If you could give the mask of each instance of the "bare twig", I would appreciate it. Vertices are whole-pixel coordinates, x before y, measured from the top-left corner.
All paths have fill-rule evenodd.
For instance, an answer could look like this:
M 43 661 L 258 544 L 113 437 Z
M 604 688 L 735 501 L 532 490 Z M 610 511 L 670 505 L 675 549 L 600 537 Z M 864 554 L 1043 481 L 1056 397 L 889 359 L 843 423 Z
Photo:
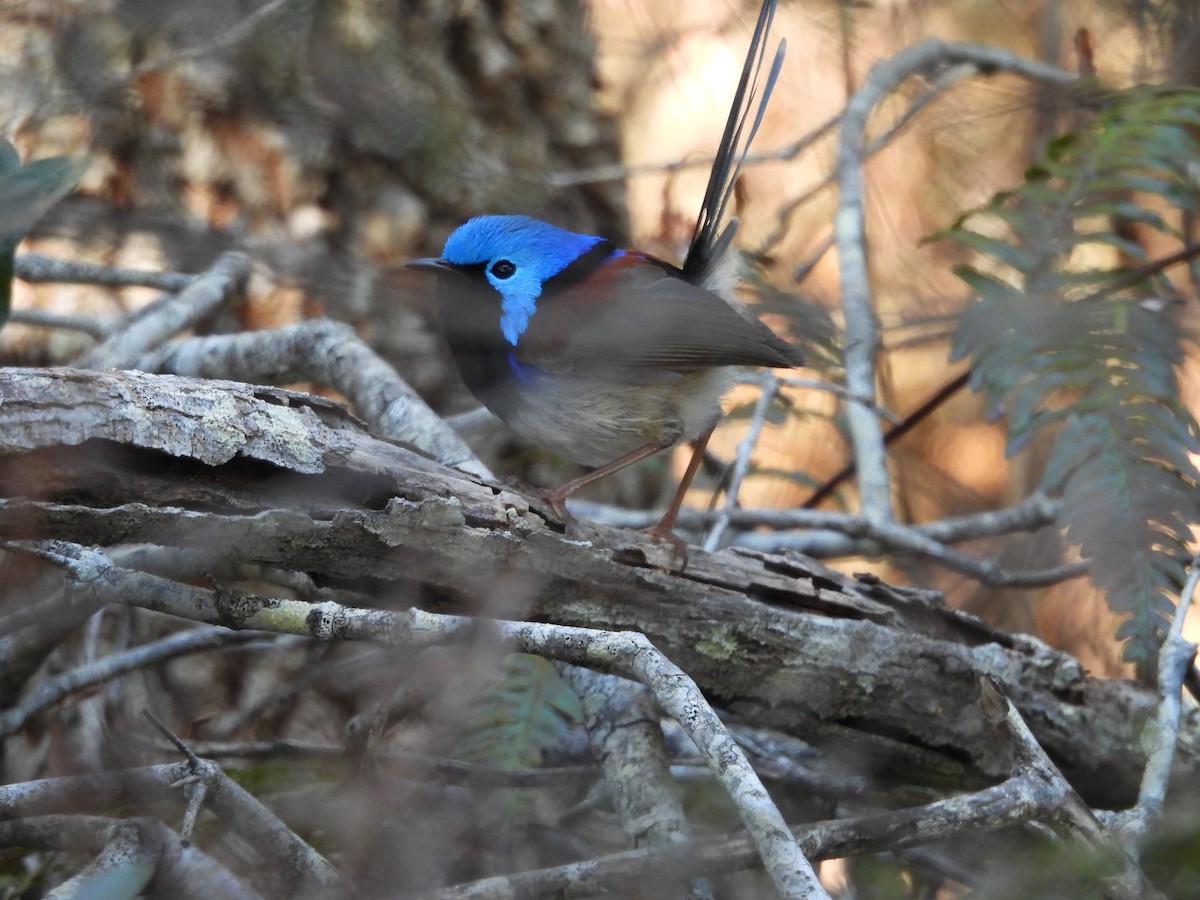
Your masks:
M 746 435 L 739 443 L 726 492 L 725 501 L 719 510 L 703 543 L 705 551 L 712 552 L 717 548 L 728 525 L 732 511 L 737 507 L 740 488 L 749 470 L 751 455 L 766 422 L 767 414 L 779 391 L 779 381 L 769 372 L 764 372 L 760 381 L 760 391 L 755 403 Z
M 1055 522 L 1060 502 L 1036 491 L 1023 501 L 1011 507 L 974 513 L 927 523 L 902 526 L 933 540 L 949 544 L 1038 530 Z M 739 528 L 764 528 L 783 531 L 791 529 L 839 531 L 844 525 L 847 542 L 839 553 L 846 555 L 857 552 L 851 541 L 860 537 L 875 538 L 877 529 L 861 517 L 829 511 L 799 509 L 749 508 L 740 507 L 730 512 L 730 525 Z M 623 528 L 643 528 L 653 524 L 661 514 L 651 510 L 635 510 L 603 504 L 577 501 L 571 505 L 588 519 Z M 679 513 L 678 524 L 683 528 L 695 531 L 711 525 L 718 514 L 714 511 L 684 507 Z
M 189 845 L 196 821 L 207 793 L 209 782 L 205 777 L 207 773 L 198 755 L 172 731 L 150 709 L 145 709 L 141 712 L 156 728 L 186 759 L 192 770 L 190 774 L 172 784 L 172 788 L 184 788 L 187 792 L 187 804 L 179 832 L 181 841 L 185 847 Z
M 1197 645 L 1185 640 L 1182 635 L 1183 626 L 1200 578 L 1200 554 L 1192 560 L 1190 572 L 1180 595 L 1171 627 L 1164 639 L 1158 662 L 1158 681 L 1159 703 L 1151 734 L 1151 742 L 1136 805 L 1124 815 L 1121 829 L 1129 852 L 1136 858 L 1140 855 L 1142 844 L 1151 825 L 1161 816 L 1178 740 L 1182 685 L 1197 653 Z
M 862 526 L 857 535 L 896 551 L 913 553 L 989 587 L 1029 588 L 1040 587 L 1086 576 L 1091 569 L 1087 560 L 1065 563 L 1045 569 L 1022 571 L 1011 571 L 994 560 L 981 558 L 950 548 L 912 528 L 903 525 L 872 523 L 856 517 L 853 524 Z M 739 546 L 767 552 L 778 552 L 789 547 L 786 536 L 746 534 L 739 537 Z M 843 522 L 838 528 L 839 533 L 850 534 L 854 529 Z M 814 546 L 801 536 L 804 550 L 811 551 Z M 846 551 L 844 547 L 838 549 L 837 555 L 843 555 Z M 878 551 L 865 548 L 871 556 Z
M 792 280 L 798 284 L 804 282 L 824 257 L 835 245 L 835 239 L 832 233 L 822 239 L 810 252 L 807 256 L 794 266 L 792 273 Z
M 795 828 L 795 835 L 810 858 L 821 859 L 916 846 L 966 834 L 988 832 L 1051 815 L 1060 799 L 1041 778 L 1025 773 L 986 790 L 911 808 L 847 819 L 806 824 Z M 422 895 L 421 900 L 532 900 L 543 897 L 582 898 L 604 892 L 619 894 L 653 874 L 660 878 L 663 872 L 714 875 L 748 868 L 756 862 L 750 840 L 737 838 L 720 841 L 704 841 L 678 847 L 631 851 L 561 867 L 482 880 Z
M 831 393 L 846 402 L 859 402 L 850 395 L 843 386 L 832 382 L 818 379 L 774 376 L 781 385 L 790 387 Z M 903 421 L 901 416 L 887 407 L 876 405 L 871 410 L 887 421 L 893 424 L 898 424 Z M 747 383 L 760 384 L 759 379 Z
M 898 440 L 945 403 L 944 402 L 968 384 L 970 373 L 968 369 L 946 383 L 920 404 L 917 409 L 904 416 L 902 421 L 889 428 L 882 438 L 885 448 Z M 850 461 L 822 484 L 804 501 L 803 508 L 814 509 L 830 496 L 844 483 L 857 473 L 857 459 Z
M 946 543 L 952 543 L 1021 532 L 1032 532 L 1056 523 L 1061 503 L 1038 490 L 1013 506 L 945 519 L 915 527 L 932 539 Z
M 887 131 L 873 139 L 867 146 L 865 158 L 869 159 L 885 147 L 910 124 L 927 105 L 974 71 L 958 67 L 941 74 L 926 92 L 916 97 L 905 111 Z M 778 212 L 776 228 L 751 254 L 760 256 L 768 254 L 785 236 L 791 219 L 798 209 L 835 182 L 835 176 L 831 174 L 792 200 Z M 802 281 L 816 261 L 834 245 L 831 238 L 812 253 L 808 262 L 799 264 L 793 274 L 794 281 Z M 841 115 L 823 125 L 818 137 L 833 128 L 841 119 Z
M 41 684 L 20 703 L 0 713 L 0 737 L 7 737 L 19 731 L 30 718 L 66 697 L 120 677 L 131 671 L 160 664 L 176 658 L 210 649 L 243 644 L 263 637 L 250 632 L 234 632 L 223 629 L 200 628 L 179 633 L 131 650 L 111 655 L 65 673 Z
M 9 322 L 30 326 L 82 332 L 98 340 L 104 339 L 111 331 L 113 321 L 87 316 L 76 316 L 59 314 L 39 309 L 12 310 L 9 316 Z
M 864 517 L 816 510 L 730 510 L 727 517 L 732 526 L 742 528 L 761 526 L 801 530 L 776 533 L 743 532 L 737 535 L 733 545 L 765 552 L 795 551 L 822 557 L 880 553 L 881 548 L 918 555 L 991 587 L 1035 588 L 1088 575 L 1089 563 L 1085 560 L 1032 571 L 1014 572 L 995 562 L 947 546 L 942 541 L 963 541 L 1042 527 L 1044 516 L 1056 509 L 1055 503 L 1039 495 L 1019 507 L 958 518 L 923 526 L 872 522 Z M 575 500 L 570 508 L 589 520 L 618 527 L 645 528 L 656 520 L 653 511 L 633 511 Z M 680 528 L 698 529 L 716 520 L 719 513 L 684 509 L 676 521 Z
M 909 77 L 954 66 L 970 66 L 981 72 L 1009 71 L 1035 81 L 1065 86 L 1077 80 L 1070 73 L 999 50 L 975 45 L 945 43 L 936 39 L 923 42 L 873 66 L 860 89 L 850 99 L 843 116 L 836 168 L 840 199 L 835 224 L 846 331 L 845 364 L 849 391 L 865 403 L 875 403 L 876 358 L 879 351 L 879 332 L 872 301 L 866 257 L 862 167 L 866 153 L 863 143 L 869 117 L 877 105 Z M 877 418 L 861 405 L 849 404 L 845 412 L 855 454 L 863 515 L 875 524 L 892 521 L 890 483 L 883 440 Z
M 230 252 L 221 256 L 209 270 L 196 277 L 178 295 L 168 294 L 131 314 L 114 328 L 104 342 L 83 354 L 78 361 L 79 366 L 87 368 L 114 368 L 127 366 L 142 354 L 157 346 L 173 334 L 203 319 L 217 309 L 243 288 L 251 268 L 250 258 L 240 252 Z
M 707 156 L 693 156 L 683 160 L 637 165 L 612 164 L 550 175 L 548 181 L 551 186 L 558 189 L 608 182 L 621 181 L 636 177 L 664 174 L 668 175 L 688 169 L 712 169 L 714 158 Z M 835 128 L 840 118 L 839 114 L 830 118 L 794 142 L 776 151 L 747 155 L 743 165 L 751 166 L 762 163 L 792 160 Z
M 187 288 L 198 276 L 179 273 L 144 270 L 59 259 L 38 253 L 26 253 L 16 258 L 14 266 L 14 276 L 30 283 L 88 284 L 109 287 L 147 287 L 170 293 L 177 293 Z

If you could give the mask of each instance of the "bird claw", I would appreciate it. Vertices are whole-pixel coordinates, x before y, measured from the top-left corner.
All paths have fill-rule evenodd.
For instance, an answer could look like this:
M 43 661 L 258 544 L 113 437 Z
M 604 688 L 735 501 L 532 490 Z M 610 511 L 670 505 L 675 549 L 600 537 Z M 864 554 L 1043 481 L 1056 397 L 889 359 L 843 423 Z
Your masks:
M 580 533 L 580 526 L 573 514 L 567 509 L 566 502 L 567 496 L 557 490 L 536 488 L 531 487 L 526 490 L 548 508 L 553 517 L 561 523 L 566 534 L 573 538 L 578 537 Z
M 661 521 L 653 526 L 643 530 L 645 534 L 659 541 L 665 542 L 671 545 L 671 564 L 667 569 L 677 574 L 681 574 L 686 570 L 689 559 L 687 542 L 676 534 L 670 526 Z M 678 568 L 674 568 L 674 564 L 678 560 Z
M 566 499 L 575 491 L 564 491 L 560 488 L 552 489 L 541 488 L 519 483 L 519 488 L 540 502 L 563 527 L 565 534 L 570 538 L 580 538 L 583 530 L 579 522 L 566 506 Z M 642 532 L 648 536 L 658 541 L 669 544 L 671 548 L 670 559 L 667 570 L 679 574 L 685 572 L 689 559 L 688 544 L 672 530 L 672 514 Z M 538 510 L 544 514 L 545 510 Z

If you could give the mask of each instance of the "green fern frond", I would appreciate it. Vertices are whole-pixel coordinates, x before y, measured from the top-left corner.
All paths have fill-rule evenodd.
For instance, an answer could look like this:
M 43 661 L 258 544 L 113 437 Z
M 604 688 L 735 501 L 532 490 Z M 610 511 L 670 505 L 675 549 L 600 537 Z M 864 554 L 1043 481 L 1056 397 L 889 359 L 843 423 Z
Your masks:
M 560 741 L 564 733 L 581 718 L 577 696 L 559 676 L 552 663 L 540 657 L 515 653 L 506 662 L 504 677 L 482 698 L 468 724 L 468 734 L 458 753 L 466 759 L 510 769 L 540 765 L 542 751 Z
M 582 719 L 578 698 L 549 661 L 537 656 L 515 654 L 507 658 L 503 677 L 480 699 L 467 723 L 467 736 L 457 750 L 458 755 L 468 760 L 512 770 L 540 766 L 543 750 L 559 742 L 570 727 Z M 514 867 L 518 833 L 536 820 L 535 792 L 529 789 L 511 788 L 490 792 L 475 811 L 479 818 L 480 834 L 486 836 L 486 854 L 497 871 L 509 871 Z
M 954 357 L 971 357 L 971 386 L 985 393 L 991 411 L 1008 416 L 1010 454 L 1045 429 L 1056 429 L 1043 483 L 1062 497 L 1062 524 L 1091 563 L 1093 581 L 1105 590 L 1110 607 L 1125 617 L 1118 635 L 1126 640 L 1125 656 L 1143 668 L 1153 660 L 1184 576 L 1190 525 L 1197 521 L 1196 486 L 1200 476 L 1188 454 L 1200 448 L 1200 428 L 1180 403 L 1176 369 L 1182 359 L 1177 329 L 1167 311 L 1170 288 L 1161 277 L 1131 279 L 1131 268 L 1147 262 L 1142 245 L 1130 239 L 1117 221 L 1179 241 L 1179 230 L 1170 222 L 1181 212 L 1196 212 L 1199 197 L 1193 168 L 1200 152 L 1194 131 L 1200 124 L 1200 91 L 1141 87 L 1108 94 L 1090 125 L 1055 139 L 1018 188 L 1000 193 L 940 234 L 974 250 L 980 261 L 957 272 L 977 295 L 977 303 L 963 316 L 956 335 Z M 1096 262 L 1105 255 L 1122 257 L 1111 265 Z

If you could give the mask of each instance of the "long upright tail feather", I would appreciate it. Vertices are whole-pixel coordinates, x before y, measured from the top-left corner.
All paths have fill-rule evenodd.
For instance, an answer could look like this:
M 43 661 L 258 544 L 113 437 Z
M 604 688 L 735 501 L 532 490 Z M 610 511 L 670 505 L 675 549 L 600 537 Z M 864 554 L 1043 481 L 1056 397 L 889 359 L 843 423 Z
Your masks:
M 750 118 L 767 52 L 767 39 L 777 6 L 777 0 L 764 0 L 755 28 L 721 142 L 712 169 L 696 227 L 683 267 L 684 276 L 695 284 L 702 284 L 715 264 L 719 263 L 732 236 L 732 226 L 725 228 L 725 221 L 738 177 L 750 146 L 762 121 L 766 107 L 779 75 L 786 48 L 786 41 L 780 41 L 763 87 L 752 122 Z

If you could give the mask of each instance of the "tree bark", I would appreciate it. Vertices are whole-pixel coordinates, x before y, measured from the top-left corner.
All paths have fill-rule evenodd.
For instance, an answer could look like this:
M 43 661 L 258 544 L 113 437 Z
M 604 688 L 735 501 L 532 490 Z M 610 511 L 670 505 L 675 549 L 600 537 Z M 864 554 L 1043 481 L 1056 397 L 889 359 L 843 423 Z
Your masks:
M 740 552 L 693 553 L 685 571 L 672 571 L 671 551 L 639 533 L 590 525 L 584 539 L 566 537 L 521 494 L 441 466 L 409 447 L 373 437 L 338 404 L 275 388 L 124 372 L 8 369 L 0 372 L 0 539 L 60 539 L 101 546 L 145 541 L 309 573 L 319 579 L 373 578 L 381 602 L 391 605 L 452 605 L 486 615 L 643 633 L 698 683 L 713 702 L 757 725 L 773 727 L 826 747 L 826 754 L 879 775 L 896 769 L 905 779 L 955 788 L 1003 778 L 1011 771 L 1011 749 L 998 744 L 980 708 L 978 674 L 994 675 L 1071 783 L 1092 806 L 1119 808 L 1133 799 L 1144 760 L 1137 727 L 1155 707 L 1155 695 L 1124 682 L 1089 678 L 1076 660 L 1029 638 L 998 631 L 924 593 L 845 576 L 807 559 Z M 1196 770 L 1200 720 L 1190 709 L 1182 721 L 1178 767 Z

